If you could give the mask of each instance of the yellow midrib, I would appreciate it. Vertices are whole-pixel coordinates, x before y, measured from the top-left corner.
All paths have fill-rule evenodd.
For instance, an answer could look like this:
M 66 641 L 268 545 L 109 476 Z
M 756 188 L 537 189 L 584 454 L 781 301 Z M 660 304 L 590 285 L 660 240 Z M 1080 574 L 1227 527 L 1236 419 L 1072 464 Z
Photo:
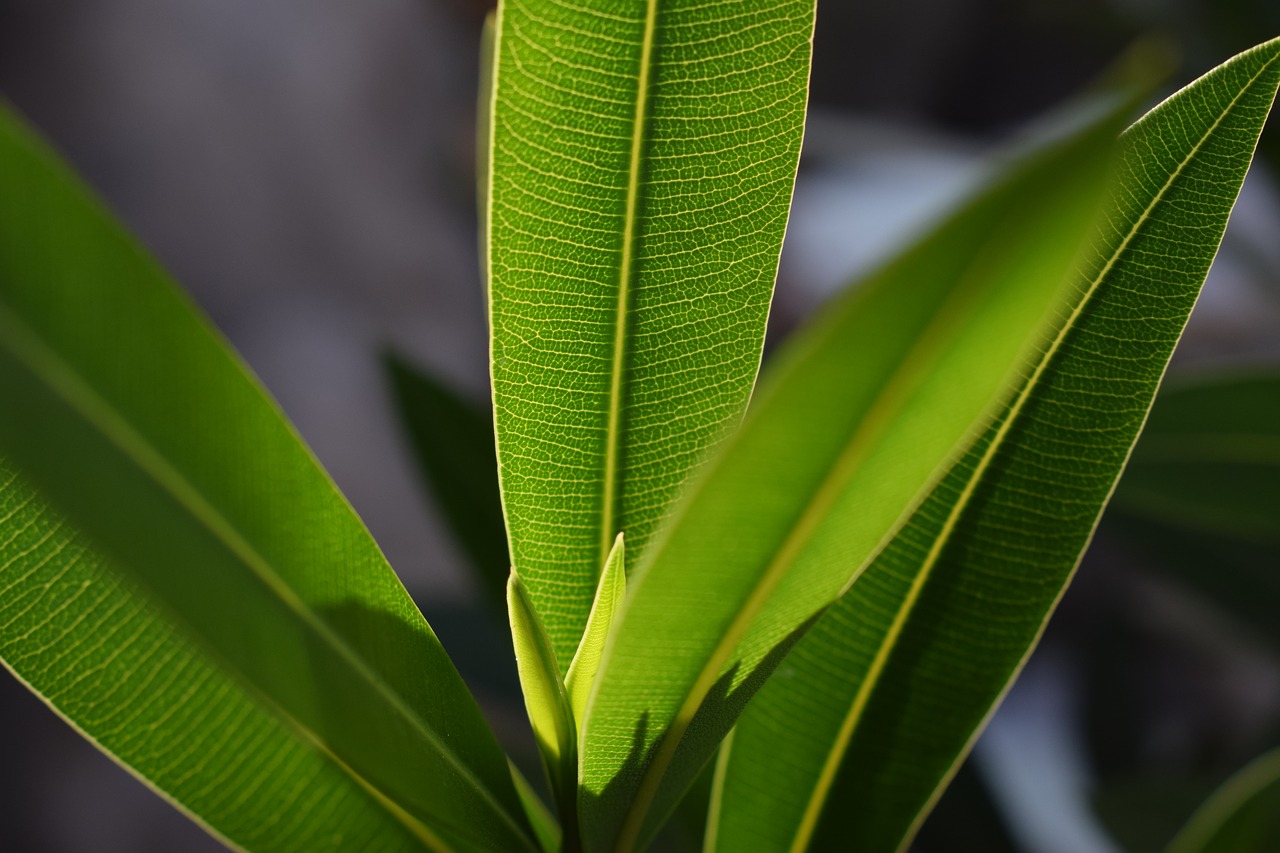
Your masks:
M 648 97 L 658 0 L 648 0 L 640 53 L 636 99 L 632 127 L 624 217 L 610 381 L 603 491 L 603 509 L 595 567 L 602 568 L 618 532 L 615 528 L 618 516 L 622 401 L 626 355 L 626 343 L 634 264 L 641 163 L 644 143 L 644 129 L 647 118 Z
M 130 459 L 156 484 L 228 549 L 272 594 L 305 625 L 326 641 L 335 654 L 369 683 L 409 726 L 419 733 L 519 838 L 525 834 L 483 783 L 409 706 L 329 625 L 318 618 L 270 564 L 200 492 L 107 401 L 101 397 L 19 317 L 0 304 L 0 329 L 7 351 L 73 411 L 98 430 L 106 440 Z M 409 829 L 422 838 L 420 829 L 410 824 Z M 362 777 L 355 779 L 365 787 L 368 783 Z M 300 729 L 306 729 L 302 722 L 293 720 Z M 394 815 L 408 814 L 402 810 Z
M 808 847 L 830 789 L 853 734 L 926 581 L 939 560 L 973 494 L 1048 366 L 1117 262 L 1170 188 L 1243 95 L 1272 63 L 1267 63 L 1236 95 L 1165 182 L 1090 284 L 1037 364 L 1032 374 L 1017 396 L 950 513 L 911 586 L 871 664 L 825 763 L 790 850 L 794 853 L 801 853 Z

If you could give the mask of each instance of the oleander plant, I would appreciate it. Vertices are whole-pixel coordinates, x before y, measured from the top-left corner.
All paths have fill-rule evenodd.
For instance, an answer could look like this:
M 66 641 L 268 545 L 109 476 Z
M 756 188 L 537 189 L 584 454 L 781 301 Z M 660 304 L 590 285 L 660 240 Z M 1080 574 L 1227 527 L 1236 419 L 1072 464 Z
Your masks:
M 1138 60 L 1019 140 L 981 186 L 911 245 L 828 303 L 757 372 L 803 136 L 815 2 L 504 0 L 486 27 L 479 141 L 493 415 L 465 428 L 438 422 L 437 472 L 459 490 L 453 520 L 471 551 L 509 564 L 505 598 L 524 699 L 545 776 L 520 771 L 504 752 L 442 646 L 355 514 L 258 381 L 152 259 L 12 110 L 0 111 L 0 651 L 5 666 L 69 724 L 230 847 L 251 851 L 636 851 L 652 845 L 697 779 L 710 784 L 704 851 L 905 850 L 1037 643 L 1118 481 L 1211 264 L 1280 81 L 1280 39 L 1235 56 L 1129 123 L 1149 84 Z M 1210 802 L 1180 838 L 1183 851 L 1221 849 L 1221 839 L 1280 787 L 1274 756 Z M 491 453 L 494 436 L 506 542 L 488 525 L 485 480 L 447 466 Z M 442 401 L 420 413 L 427 424 L 455 417 Z M 418 380 L 394 366 L 404 395 Z

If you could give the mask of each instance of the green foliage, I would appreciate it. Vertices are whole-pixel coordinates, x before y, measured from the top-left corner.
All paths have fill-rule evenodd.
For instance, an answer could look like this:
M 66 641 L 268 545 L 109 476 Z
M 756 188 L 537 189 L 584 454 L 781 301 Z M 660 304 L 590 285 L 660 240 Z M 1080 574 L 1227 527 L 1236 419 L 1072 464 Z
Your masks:
M 583 7 L 547 0 L 505 0 L 486 30 L 480 184 L 492 339 L 494 422 L 394 360 L 389 369 L 423 466 L 464 546 L 495 593 L 512 557 L 506 599 L 527 712 L 544 759 L 556 817 L 507 761 L 446 654 L 358 519 L 256 381 L 145 254 L 19 121 L 0 109 L 0 660 L 83 734 L 232 845 L 249 850 L 631 851 L 648 843 L 719 748 L 706 850 L 896 849 L 906 845 L 1038 639 L 1120 474 L 1216 249 L 1280 79 L 1280 40 L 1242 54 L 1160 105 L 1122 135 L 1123 98 L 1100 97 L 1030 147 L 913 246 L 833 302 L 780 353 L 751 399 L 804 124 L 813 0 L 738 5 L 646 0 Z M 1271 542 L 1275 435 L 1252 432 L 1243 413 L 1277 398 L 1273 378 L 1187 390 L 1156 413 L 1121 500 L 1132 515 Z M 1276 785 L 1266 762 L 1213 799 L 1180 838 L 1187 851 L 1250 823 Z M 1217 488 L 1225 513 L 1202 506 Z
M 165 656 L 170 622 L 181 623 L 221 673 L 244 686 L 224 702 L 226 713 L 273 715 L 277 755 L 310 754 L 310 761 L 382 803 L 410 832 L 435 846 L 494 845 L 514 850 L 533 846 L 503 755 L 441 646 L 363 526 L 262 389 L 144 253 L 26 130 L 6 114 L 0 123 L 0 395 L 6 402 L 0 445 L 40 491 L 36 504 L 14 497 L 3 543 L 6 602 L 46 600 L 31 575 L 77 543 L 72 528 L 92 541 L 91 575 L 104 559 L 146 589 L 168 619 L 158 620 L 146 608 L 136 628 L 111 610 L 125 595 L 113 584 L 100 595 L 68 595 L 61 608 L 16 607 L 7 620 L 6 641 L 19 646 L 5 660 L 26 681 L 54 689 L 64 715 L 95 707 L 94 655 Z M 30 638 L 49 629 L 56 618 L 54 638 L 100 620 L 119 627 L 117 642 L 91 641 L 81 662 L 72 644 L 43 657 Z M 21 540 L 27 524 L 45 518 L 42 502 L 53 502 L 72 527 L 49 522 L 48 539 Z M 183 753 L 192 743 L 154 744 L 125 716 L 134 749 Z M 210 709 L 172 692 L 168 713 L 183 716 Z M 288 803 L 254 800 L 267 816 L 288 814 Z M 200 816 L 210 823 L 244 820 L 231 811 Z M 140 681 L 127 694 L 147 703 L 149 693 Z M 130 636 L 141 629 L 150 647 L 135 649 Z M 293 796 L 296 783 L 277 788 Z
M 513 0 L 502 5 L 498 17 L 487 218 L 493 379 L 499 461 L 512 558 L 547 626 L 562 664 L 567 666 L 584 628 L 601 567 L 618 532 L 626 530 L 631 568 L 641 559 L 680 490 L 709 450 L 742 415 L 754 382 L 800 147 L 814 10 L 811 0 L 725 6 L 689 0 L 631 2 L 611 7 Z
M 1171 843 L 1167 853 L 1264 853 L 1280 846 L 1280 750 L 1274 750 L 1256 759 L 1225 782 L 1195 813 Z
M 1069 306 L 1007 408 L 942 481 L 884 553 L 788 656 L 785 675 L 765 687 L 722 755 L 719 834 L 724 850 L 741 849 L 748 838 L 760 849 L 797 849 L 816 836 L 823 849 L 845 844 L 857 849 L 893 849 L 908 841 L 1029 653 L 1070 578 L 1136 438 L 1167 362 L 1199 292 L 1249 163 L 1237 153 L 1251 150 L 1280 81 L 1280 41 L 1237 58 L 1166 101 L 1126 132 L 1119 176 Z M 827 801 L 841 804 L 822 819 Z

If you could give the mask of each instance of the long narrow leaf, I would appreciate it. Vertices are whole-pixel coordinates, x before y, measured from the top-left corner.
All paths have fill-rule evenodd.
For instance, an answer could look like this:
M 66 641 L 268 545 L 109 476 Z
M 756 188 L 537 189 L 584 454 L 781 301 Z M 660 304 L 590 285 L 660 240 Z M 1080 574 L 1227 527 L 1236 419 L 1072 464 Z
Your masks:
M 629 566 L 642 556 L 673 500 L 716 439 L 741 417 L 755 378 L 802 137 L 814 0 L 729 4 L 684 0 L 630 0 L 591 4 L 504 0 L 499 9 L 491 128 L 488 223 L 493 382 L 501 479 L 512 558 L 546 624 L 562 666 L 567 666 L 581 637 L 601 570 L 616 535 L 625 530 Z
M 1280 40 L 1239 56 L 1164 102 L 1125 133 L 1122 166 L 1095 252 L 1081 272 L 1075 306 L 1059 326 L 1052 343 L 1002 416 L 946 477 L 879 559 L 805 637 L 741 719 L 722 761 L 713 851 L 826 849 L 890 851 L 906 845 L 1036 642 L 1072 573 L 1146 417 L 1154 393 L 1209 268 L 1280 79 Z
M 0 450 L 72 524 L 179 619 L 225 672 L 251 687 L 258 701 L 408 820 L 451 844 L 509 850 L 533 847 L 504 758 L 455 669 L 363 526 L 264 392 L 159 269 L 39 142 L 7 112 L 0 111 L 0 401 Z M 11 596 L 28 582 L 17 576 L 10 581 Z M 66 619 L 79 617 L 70 601 Z
M 168 614 L 150 605 L 59 519 L 15 473 L 0 464 L 0 662 L 82 734 L 219 837 L 238 848 L 255 851 L 406 851 L 442 848 L 425 828 L 416 826 L 365 790 L 360 780 L 305 734 L 279 721 L 217 661 L 185 638 Z
M 1094 216 L 1120 122 L 1118 104 L 1016 167 L 903 256 L 827 310 L 817 325 L 802 334 L 767 377 L 741 430 L 727 444 L 639 569 L 584 723 L 584 818 L 590 849 L 629 850 L 645 838 L 710 755 L 746 701 L 796 637 L 872 557 L 985 422 L 1043 336 L 1042 330 L 1064 295 L 1064 285 Z

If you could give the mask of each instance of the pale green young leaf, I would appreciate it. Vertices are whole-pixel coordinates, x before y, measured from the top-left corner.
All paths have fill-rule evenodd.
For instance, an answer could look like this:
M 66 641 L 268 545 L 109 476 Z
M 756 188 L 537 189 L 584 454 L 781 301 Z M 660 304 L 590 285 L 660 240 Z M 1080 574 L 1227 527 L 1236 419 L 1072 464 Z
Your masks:
M 546 763 L 549 775 L 558 788 L 563 775 L 560 771 L 564 765 L 576 765 L 576 729 L 565 688 L 551 643 L 517 571 L 512 571 L 507 586 L 507 600 L 510 624 L 523 696 L 534 735 Z
M 414 827 L 425 827 L 446 846 L 514 850 L 534 847 L 504 758 L 455 668 L 360 521 L 258 383 L 152 261 L 44 146 L 9 113 L 0 109 L 0 400 L 0 450 L 48 502 L 122 572 L 145 588 L 217 664 L 219 677 L 247 685 L 259 704 Z M 76 722 L 76 703 L 91 703 L 94 670 L 87 668 L 59 687 L 60 711 Z M 29 624 L 10 641 L 8 664 L 36 687 L 23 662 L 44 647 L 22 648 L 40 624 Z M 7 596 L 42 596 L 25 575 L 9 575 Z M 95 600 L 72 597 L 61 615 L 72 622 L 104 615 L 76 609 Z M 130 706 L 121 706 L 118 724 L 143 743 L 150 732 L 131 723 Z M 54 638 L 57 653 L 75 661 L 78 649 Z M 130 695 L 139 708 L 151 700 L 144 690 Z
M 677 495 L 712 445 L 742 415 L 755 378 L 799 154 L 807 89 L 814 0 L 745 3 L 639 0 L 584 4 L 528 0 L 504 0 L 499 9 L 490 131 L 487 220 L 492 372 L 501 481 L 512 557 L 547 627 L 562 665 L 569 663 L 582 635 L 601 569 L 617 533 L 627 531 L 629 564 L 642 556 Z
M 712 851 L 794 851 L 808 848 L 886 851 L 905 848 L 1035 643 L 1077 564 L 1146 416 L 1151 400 L 1208 271 L 1280 79 L 1280 41 L 1273 41 L 1235 58 L 1159 105 L 1124 134 L 1120 168 L 1095 247 L 1078 275 L 1074 305 L 1061 319 L 1050 344 L 1004 412 L 949 473 L 886 550 L 801 641 L 742 718 L 722 759 Z
M 792 642 L 872 557 L 982 426 L 1043 337 L 1044 325 L 1061 305 L 1066 279 L 1095 214 L 1121 118 L 1113 107 L 1019 163 L 909 251 L 834 304 L 790 345 L 767 375 L 743 425 L 708 467 L 666 532 L 639 566 L 583 723 L 584 827 L 589 849 L 629 850 L 645 839 L 707 759 L 744 704 Z
M 619 532 L 601 573 L 599 584 L 582 639 L 569 667 L 565 682 L 575 720 L 583 719 L 591 689 L 594 683 L 605 644 L 626 594 L 625 555 L 624 534 Z

